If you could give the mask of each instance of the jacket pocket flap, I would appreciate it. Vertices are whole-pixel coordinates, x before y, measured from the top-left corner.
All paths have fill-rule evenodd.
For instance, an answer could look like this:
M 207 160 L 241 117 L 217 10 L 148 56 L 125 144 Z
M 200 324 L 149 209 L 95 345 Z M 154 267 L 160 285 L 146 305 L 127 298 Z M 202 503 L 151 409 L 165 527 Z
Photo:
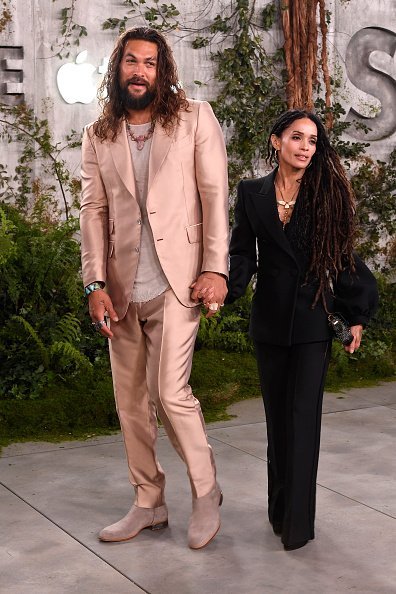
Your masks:
M 189 243 L 193 243 L 202 242 L 202 223 L 198 223 L 198 224 L 188 226 L 186 229 Z

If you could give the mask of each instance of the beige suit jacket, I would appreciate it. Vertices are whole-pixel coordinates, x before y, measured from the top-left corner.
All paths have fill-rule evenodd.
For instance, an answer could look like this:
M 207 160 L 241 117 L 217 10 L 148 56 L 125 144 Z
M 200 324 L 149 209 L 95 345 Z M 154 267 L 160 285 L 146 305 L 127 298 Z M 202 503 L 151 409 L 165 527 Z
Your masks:
M 190 110 L 181 114 L 182 120 L 170 135 L 158 124 L 155 125 L 150 155 L 147 206 L 148 215 L 159 260 L 170 285 L 181 303 L 189 307 L 196 305 L 191 299 L 190 285 L 202 271 L 212 271 L 228 275 L 228 242 L 229 236 L 228 209 L 227 160 L 222 130 L 208 103 L 190 100 Z M 81 213 L 82 272 L 84 285 L 103 280 L 120 320 L 125 314 L 130 302 L 139 256 L 141 225 L 141 215 L 136 196 L 132 159 L 128 142 L 125 121 L 115 142 L 107 141 L 102 142 L 93 134 L 92 123 L 84 131 L 82 147 L 82 190 Z

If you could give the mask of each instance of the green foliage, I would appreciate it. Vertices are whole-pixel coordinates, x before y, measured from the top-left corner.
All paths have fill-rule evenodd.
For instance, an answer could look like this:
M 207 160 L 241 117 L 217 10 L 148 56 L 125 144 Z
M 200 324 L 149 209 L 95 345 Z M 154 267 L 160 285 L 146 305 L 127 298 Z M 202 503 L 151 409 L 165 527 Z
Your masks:
M 221 83 L 220 91 L 212 104 L 214 110 L 220 122 L 229 129 L 228 134 L 227 150 L 229 158 L 229 173 L 231 190 L 243 176 L 254 177 L 260 169 L 261 160 L 265 157 L 268 134 L 273 121 L 285 108 L 284 81 L 282 76 L 283 56 L 281 50 L 269 55 L 264 48 L 262 31 L 267 32 L 274 25 L 276 13 L 276 4 L 272 3 L 266 6 L 262 14 L 263 26 L 256 23 L 254 11 L 250 9 L 249 2 L 239 1 L 228 22 L 228 28 L 223 47 L 212 53 L 211 57 L 216 66 L 216 79 Z
M 323 98 L 318 96 L 315 102 L 315 109 L 317 114 L 321 117 L 324 123 L 329 110 L 333 118 L 333 126 L 329 134 L 331 143 L 342 159 L 347 170 L 351 169 L 354 162 L 362 157 L 366 153 L 365 149 L 369 147 L 369 143 L 357 142 L 353 142 L 345 139 L 342 135 L 352 129 L 357 128 L 368 132 L 368 128 L 356 122 L 350 122 L 343 119 L 346 114 L 345 110 L 339 102 L 334 101 L 330 109 L 325 106 L 325 102 Z M 338 84 L 337 81 L 333 81 L 334 86 Z M 320 87 L 317 92 L 320 93 Z
M 111 375 L 106 367 L 98 367 L 93 380 L 92 374 L 82 373 L 71 377 L 66 381 L 42 387 L 40 398 L 34 399 L 12 399 L 0 400 L 0 445 L 16 439 L 40 439 L 55 440 L 61 436 L 68 438 L 72 436 L 87 436 L 87 433 L 100 432 L 119 429 L 118 417 L 115 409 Z
M 363 256 L 373 262 L 377 269 L 390 275 L 394 274 L 396 261 L 395 254 L 396 213 L 395 204 L 396 172 L 396 148 L 391 153 L 388 164 L 368 157 L 361 160 L 352 178 L 352 182 L 357 199 L 357 209 L 359 220 L 360 235 L 359 240 L 359 250 Z
M 192 41 L 192 45 L 193 49 L 199 49 L 208 46 L 210 43 L 210 39 L 205 37 L 199 36 L 198 36 Z
M 249 329 L 250 309 L 253 292 L 252 288 L 248 287 L 247 293 L 233 304 L 226 306 L 215 316 L 208 318 L 201 316 L 200 325 L 196 342 L 196 351 L 202 348 L 209 349 L 217 349 L 225 351 L 238 353 L 253 352 L 253 345 L 248 333 Z
M 77 207 L 80 188 L 80 181 L 73 177 L 61 155 L 65 148 L 79 146 L 76 132 L 72 130 L 65 143 L 55 142 L 52 137 L 47 120 L 38 118 L 33 109 L 24 104 L 10 107 L 0 103 L 0 139 L 9 143 L 17 143 L 20 149 L 20 154 L 14 172 L 9 172 L 3 163 L 0 163 L 0 201 L 13 203 L 25 214 L 30 213 L 34 220 L 40 220 L 44 215 L 50 220 L 57 220 L 61 215 L 58 201 L 62 200 L 65 218 L 69 216 L 70 207 Z
M 80 249 L 75 237 L 78 222 L 74 219 L 54 222 L 45 217 L 37 221 L 20 212 L 20 207 L 3 204 L 1 208 L 2 218 L 8 228 L 12 230 L 12 249 L 0 263 L 0 356 L 2 363 L 0 373 L 0 398 L 34 399 L 40 397 L 46 387 L 69 381 L 71 377 L 84 373 L 91 373 L 93 365 L 103 347 L 103 343 L 91 331 L 85 313 L 85 306 L 79 274 L 80 258 Z
M 269 31 L 273 26 L 276 20 L 277 12 L 277 2 L 271 2 L 264 7 L 261 14 L 262 22 L 262 26 L 265 31 Z
M 71 209 L 78 207 L 80 181 L 72 176 L 62 156 L 63 149 L 80 145 L 78 135 L 72 130 L 63 144 L 53 139 L 46 119 L 41 119 L 25 104 L 14 107 L 0 106 L 0 137 L 8 143 L 18 143 L 19 157 L 14 171 L 9 171 L 4 164 L 0 164 L 0 319 L 0 399 L 33 399 L 42 397 L 45 389 L 57 386 L 79 375 L 92 373 L 92 365 L 101 358 L 98 337 L 93 335 L 86 317 L 80 275 L 80 249 L 76 236 L 79 221 L 71 215 Z
M 194 354 L 192 373 L 190 381 L 194 393 L 200 402 L 206 421 L 214 421 L 228 418 L 226 411 L 227 406 L 239 400 L 260 396 L 260 388 L 256 360 L 252 353 L 243 353 L 227 352 L 220 350 L 214 350 L 202 349 Z
M 87 28 L 83 25 L 79 24 L 74 20 L 74 16 L 77 0 L 70 0 L 70 6 L 62 8 L 60 12 L 60 34 L 61 38 L 55 43 L 51 45 L 51 49 L 59 59 L 70 57 L 70 49 L 72 45 L 76 46 L 80 46 L 80 39 L 87 36 L 88 34 Z M 52 0 L 52 2 L 56 2 L 56 0 Z
M 145 0 L 124 0 L 124 5 L 131 7 L 125 17 L 119 18 L 108 17 L 102 24 L 102 30 L 112 30 L 117 29 L 120 34 L 126 30 L 126 28 L 132 26 L 131 20 L 139 19 L 145 21 L 146 26 L 165 32 L 167 32 L 179 29 L 180 25 L 177 17 L 181 14 L 174 4 L 159 3 L 159 0 L 154 0 L 150 6 Z
M 124 32 L 126 29 L 126 24 L 128 19 L 129 18 L 125 17 L 123 19 L 115 18 L 109 18 L 104 22 L 102 24 L 102 29 L 105 30 L 113 30 L 117 28 L 120 34 Z
M 6 217 L 4 210 L 0 207 L 0 266 L 5 264 L 9 258 L 13 256 L 17 249 L 13 238 L 14 236 L 15 227 L 13 223 Z

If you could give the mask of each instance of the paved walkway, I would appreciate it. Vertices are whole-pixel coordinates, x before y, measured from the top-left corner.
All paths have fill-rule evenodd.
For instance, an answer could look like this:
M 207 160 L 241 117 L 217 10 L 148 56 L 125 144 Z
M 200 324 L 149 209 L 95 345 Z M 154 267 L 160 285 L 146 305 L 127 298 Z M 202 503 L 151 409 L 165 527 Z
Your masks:
M 159 438 L 159 456 L 167 476 L 167 500 L 170 512 L 170 527 L 160 532 L 143 531 L 135 540 L 124 543 L 100 543 L 97 539 L 97 529 L 117 520 L 127 511 L 131 503 L 131 489 L 127 481 L 122 441 L 119 435 L 97 438 L 82 442 L 14 444 L 5 449 L 0 460 L 0 512 L 2 536 L 0 546 L 0 592 L 10 594 L 271 594 L 396 593 L 396 382 L 373 388 L 352 390 L 342 396 L 326 393 L 323 420 L 322 445 L 318 481 L 316 539 L 301 550 L 286 552 L 268 524 L 266 514 L 265 426 L 261 400 L 255 399 L 232 406 L 229 411 L 237 416 L 231 421 L 209 425 L 208 431 L 217 459 L 219 477 L 225 496 L 222 512 L 222 527 L 216 539 L 203 551 L 190 551 L 185 544 L 191 499 L 184 467 L 164 436 Z

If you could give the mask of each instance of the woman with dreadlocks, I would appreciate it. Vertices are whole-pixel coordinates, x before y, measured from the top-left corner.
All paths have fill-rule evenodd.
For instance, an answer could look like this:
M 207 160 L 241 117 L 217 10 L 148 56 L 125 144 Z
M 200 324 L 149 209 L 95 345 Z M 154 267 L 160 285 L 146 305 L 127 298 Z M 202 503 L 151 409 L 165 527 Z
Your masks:
M 269 136 L 267 162 L 278 164 L 265 178 L 243 181 L 239 184 L 234 226 L 230 246 L 230 274 L 228 304 L 242 295 L 253 275 L 257 271 L 257 284 L 252 303 L 250 332 L 254 341 L 267 422 L 268 450 L 268 514 L 275 534 L 280 535 L 285 549 L 292 550 L 303 546 L 314 537 L 315 491 L 319 451 L 323 389 L 330 356 L 332 333 L 328 320 L 330 314 L 339 312 L 349 324 L 352 340 L 344 349 L 351 354 L 359 348 L 363 329 L 376 309 L 378 297 L 375 278 L 353 250 L 355 231 L 355 210 L 353 192 L 336 152 L 331 146 L 320 119 L 313 113 L 301 110 L 289 110 L 278 118 Z

